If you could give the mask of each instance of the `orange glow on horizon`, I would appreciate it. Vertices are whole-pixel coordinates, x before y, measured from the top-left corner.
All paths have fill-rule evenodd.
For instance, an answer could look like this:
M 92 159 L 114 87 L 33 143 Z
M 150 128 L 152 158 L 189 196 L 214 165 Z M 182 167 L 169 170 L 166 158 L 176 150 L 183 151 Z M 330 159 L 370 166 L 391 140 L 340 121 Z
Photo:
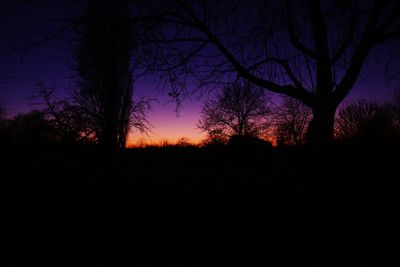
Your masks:
M 191 144 L 195 145 L 199 145 L 205 138 L 206 134 L 200 134 L 196 135 L 190 134 L 184 135 L 186 134 L 162 135 L 153 133 L 149 133 L 148 136 L 144 134 L 133 133 L 131 132 L 128 137 L 126 146 L 129 148 L 137 147 L 154 146 L 172 145 L 177 144 L 179 140 L 184 138 Z
M 183 134 L 170 135 L 160 136 L 156 134 L 149 134 L 149 136 L 137 134 L 131 132 L 128 137 L 127 144 L 127 148 L 143 147 L 150 146 L 161 146 L 174 145 L 178 143 L 182 139 L 186 139 L 190 145 L 199 145 L 203 142 L 207 135 L 204 133 L 196 135 L 188 135 L 186 136 Z M 271 143 L 273 147 L 277 147 L 277 140 L 273 137 L 267 137 L 263 139 Z
M 148 115 L 148 119 L 153 127 L 152 128 L 148 135 L 140 133 L 136 131 L 131 131 L 128 136 L 127 147 L 139 147 L 148 145 L 175 144 L 179 141 L 178 140 L 184 137 L 188 139 L 191 144 L 199 144 L 206 137 L 206 133 L 202 132 L 196 125 L 197 121 L 199 120 L 202 103 L 200 102 L 185 101 L 184 105 L 177 116 L 175 103 L 163 103 L 154 107 Z

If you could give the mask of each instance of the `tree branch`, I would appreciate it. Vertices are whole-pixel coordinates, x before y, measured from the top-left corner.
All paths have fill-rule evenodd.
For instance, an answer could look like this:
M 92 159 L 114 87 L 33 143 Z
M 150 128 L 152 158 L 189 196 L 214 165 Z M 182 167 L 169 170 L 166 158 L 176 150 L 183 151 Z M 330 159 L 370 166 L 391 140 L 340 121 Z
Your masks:
M 369 52 L 371 48 L 375 45 L 376 35 L 377 33 L 373 30 L 381 14 L 384 9 L 384 5 L 379 0 L 375 0 L 373 10 L 369 17 L 359 44 L 354 52 L 352 57 L 348 68 L 345 74 L 334 92 L 334 100 L 337 104 L 341 102 L 345 97 L 351 89 L 356 81 L 361 71 L 363 65 L 367 58 Z
M 296 88 L 302 90 L 307 91 L 300 81 L 296 76 L 290 67 L 289 62 L 289 60 L 284 60 L 273 58 L 267 58 L 263 60 L 254 64 L 247 68 L 246 69 L 248 72 L 254 69 L 263 64 L 268 64 L 266 63 L 272 62 L 276 63 L 283 67 L 290 80 L 291 80 Z
M 188 13 L 191 17 L 192 21 L 188 25 L 188 26 L 199 30 L 205 34 L 208 38 L 209 42 L 214 44 L 221 53 L 230 63 L 239 75 L 247 79 L 252 82 L 261 87 L 277 93 L 288 95 L 296 98 L 302 101 L 308 105 L 312 102 L 312 95 L 308 92 L 299 88 L 297 88 L 292 85 L 279 85 L 275 83 L 261 78 L 254 75 L 247 70 L 235 57 L 215 34 L 213 34 L 210 30 L 196 15 L 191 9 L 186 6 L 182 6 Z
M 356 29 L 356 18 L 355 16 L 353 7 L 351 2 L 350 2 L 347 4 L 351 5 L 351 13 L 352 17 L 350 21 L 350 26 L 347 28 L 349 29 L 344 39 L 344 40 L 337 50 L 333 55 L 331 59 L 331 63 L 332 65 L 336 64 L 339 59 L 345 52 L 349 46 L 350 45 L 355 33 Z
M 383 34 L 379 37 L 376 40 L 376 44 L 379 44 L 385 42 L 394 38 L 396 38 L 400 37 L 400 28 L 395 30 L 394 30 L 390 32 Z
M 399 17 L 400 9 L 400 2 L 397 2 L 397 3 L 394 8 L 391 9 L 390 12 L 386 18 L 377 29 L 376 31 L 378 36 L 376 39 L 376 44 L 378 44 L 386 41 L 393 38 L 398 37 L 400 36 L 400 28 L 398 28 L 387 33 L 385 33 L 386 29 L 388 29 L 393 22 Z
M 310 14 L 310 18 L 312 26 L 315 45 L 315 50 L 317 69 L 317 83 L 316 87 L 317 93 L 326 93 L 331 91 L 333 86 L 332 74 L 330 60 L 328 40 L 327 33 L 326 24 L 322 14 L 321 8 L 319 0 L 313 0 L 308 2 L 308 7 Z
M 303 44 L 298 36 L 295 31 L 294 23 L 293 18 L 294 16 L 291 3 L 290 4 L 290 0 L 286 0 L 287 13 L 287 17 L 286 21 L 289 35 L 292 45 L 301 52 L 308 56 L 309 57 L 315 59 L 316 57 L 316 52 L 313 50 L 307 47 Z

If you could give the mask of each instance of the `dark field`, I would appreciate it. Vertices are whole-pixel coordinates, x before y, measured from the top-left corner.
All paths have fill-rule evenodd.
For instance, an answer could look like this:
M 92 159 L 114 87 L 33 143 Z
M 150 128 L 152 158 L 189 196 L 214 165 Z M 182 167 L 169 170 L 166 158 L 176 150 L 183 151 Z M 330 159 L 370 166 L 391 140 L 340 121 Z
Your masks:
M 27 263 L 35 263 L 74 266 L 111 266 L 173 262 L 182 264 L 203 263 L 208 266 L 210 261 L 229 255 L 230 259 L 240 258 L 250 243 L 256 242 L 258 235 L 267 232 L 352 232 L 399 231 L 399 192 L 398 165 L 397 146 L 380 144 L 374 148 L 337 146 L 335 165 L 326 177 L 319 178 L 329 180 L 330 190 L 321 192 L 312 185 L 309 156 L 306 149 L 276 150 L 240 150 L 225 148 L 166 147 L 129 150 L 111 160 L 90 149 L 79 149 L 67 152 L 60 149 L 49 149 L 45 152 L 15 151 L 3 152 L 1 160 L 2 175 L 1 180 L 2 216 L 6 224 L 8 255 L 14 264 L 9 266 L 23 266 Z

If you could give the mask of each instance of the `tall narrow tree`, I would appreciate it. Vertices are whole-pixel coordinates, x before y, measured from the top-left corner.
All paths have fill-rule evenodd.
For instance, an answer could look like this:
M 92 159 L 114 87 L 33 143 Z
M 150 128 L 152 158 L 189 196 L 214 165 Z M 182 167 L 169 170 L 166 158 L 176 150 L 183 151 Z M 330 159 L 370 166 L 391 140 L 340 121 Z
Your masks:
M 96 128 L 96 136 L 99 142 L 106 150 L 114 151 L 125 146 L 126 138 L 129 128 L 132 111 L 132 94 L 131 49 L 132 25 L 129 1 L 125 0 L 114 1 L 104 0 L 86 0 L 82 5 L 82 13 L 76 28 L 77 45 L 74 51 L 76 61 L 75 68 L 77 79 L 77 88 L 75 94 L 76 99 L 89 115 Z

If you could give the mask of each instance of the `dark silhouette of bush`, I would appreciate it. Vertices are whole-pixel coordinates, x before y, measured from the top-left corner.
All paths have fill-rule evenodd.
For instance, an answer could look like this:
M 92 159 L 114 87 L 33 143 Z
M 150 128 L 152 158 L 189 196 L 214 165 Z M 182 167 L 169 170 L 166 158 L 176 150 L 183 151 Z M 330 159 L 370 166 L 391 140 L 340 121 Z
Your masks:
M 5 106 L 1 103 L 0 104 L 0 146 L 4 147 L 9 141 L 10 137 L 10 135 L 7 130 L 6 110 Z
M 9 141 L 10 145 L 13 145 L 29 147 L 37 147 L 54 144 L 56 143 L 56 132 L 53 126 L 50 121 L 46 119 L 44 111 L 34 110 L 28 113 L 19 114 L 9 121 L 7 125 L 5 130 L 10 139 Z
M 251 135 L 233 135 L 229 140 L 227 144 L 228 149 L 235 151 L 244 152 L 267 152 L 271 151 L 273 147 L 271 143 L 267 141 Z
M 190 139 L 186 137 L 184 137 L 180 138 L 176 143 L 175 146 L 186 148 L 188 147 L 192 147 L 193 145 L 190 140 Z
M 400 88 L 393 93 L 393 97 L 392 101 L 386 104 L 386 105 L 389 110 L 392 117 L 394 130 L 394 135 L 398 137 L 399 137 L 400 133 Z
M 1 103 L 0 104 L 0 125 L 2 124 L 5 119 L 6 114 L 6 110 L 5 106 Z
M 202 141 L 201 146 L 204 147 L 212 148 L 212 147 L 216 148 L 219 147 L 221 148 L 226 146 L 226 141 L 224 140 L 219 139 L 215 138 L 206 138 L 206 139 Z
M 227 137 L 222 133 L 222 130 L 209 131 L 205 139 L 202 140 L 201 145 L 203 147 L 216 147 L 214 148 L 221 147 L 225 147 L 228 141 Z
M 346 106 L 339 110 L 335 126 L 336 137 L 340 140 L 354 140 L 369 142 L 373 141 L 376 142 L 393 135 L 394 131 L 394 118 L 388 105 L 378 103 L 373 101 L 360 100 Z

